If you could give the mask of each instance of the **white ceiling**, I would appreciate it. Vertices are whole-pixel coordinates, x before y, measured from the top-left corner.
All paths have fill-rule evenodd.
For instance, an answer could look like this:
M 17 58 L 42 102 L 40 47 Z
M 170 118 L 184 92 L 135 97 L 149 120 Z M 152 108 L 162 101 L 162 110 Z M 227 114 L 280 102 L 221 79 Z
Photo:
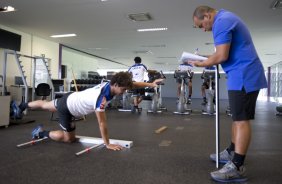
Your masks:
M 205 45 L 213 42 L 211 33 L 206 33 L 193 28 L 192 14 L 195 8 L 200 5 L 208 5 L 217 9 L 223 8 L 234 12 L 240 16 L 246 23 L 249 27 L 256 47 L 259 55 L 265 67 L 267 67 L 282 60 L 282 9 L 272 10 L 270 7 L 274 0 L 109 0 L 105 2 L 97 0 L 1 0 L 0 6 L 5 6 L 9 5 L 15 7 L 18 11 L 11 13 L 0 13 L 0 24 L 56 42 L 81 50 L 91 53 L 98 56 L 124 64 L 125 65 L 116 64 L 104 60 L 99 62 L 99 68 L 104 69 L 118 69 L 125 68 L 133 64 L 133 58 L 138 55 L 142 58 L 143 62 L 148 68 L 166 71 L 177 68 L 179 57 L 183 51 L 194 52 L 195 48 L 199 48 L 200 54 L 209 54 L 213 52 L 213 45 Z M 144 22 L 133 22 L 126 16 L 138 13 L 148 13 L 152 16 L 153 20 Z M 136 30 L 140 28 L 151 28 L 153 27 L 167 27 L 169 30 L 157 32 L 137 32 Z M 49 37 L 51 34 L 76 33 L 78 37 L 54 39 Z M 108 48 L 100 50 L 88 49 L 90 48 Z M 150 53 L 145 53 L 136 54 L 136 52 L 143 52 L 150 51 Z

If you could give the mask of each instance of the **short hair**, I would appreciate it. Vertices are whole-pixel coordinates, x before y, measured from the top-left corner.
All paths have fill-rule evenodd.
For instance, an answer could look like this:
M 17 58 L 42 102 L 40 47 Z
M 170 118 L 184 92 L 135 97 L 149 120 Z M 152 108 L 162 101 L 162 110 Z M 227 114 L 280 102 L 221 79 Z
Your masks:
M 137 56 L 137 57 L 134 58 L 135 63 L 141 63 L 142 59 L 141 61 L 141 58 Z
M 117 84 L 120 87 L 132 88 L 133 84 L 132 79 L 132 75 L 128 72 L 119 72 L 115 74 L 112 78 L 110 84 L 111 85 Z
M 207 13 L 215 11 L 215 9 L 208 6 L 199 6 L 194 10 L 193 17 L 197 17 L 199 20 L 203 20 L 204 18 L 204 14 Z

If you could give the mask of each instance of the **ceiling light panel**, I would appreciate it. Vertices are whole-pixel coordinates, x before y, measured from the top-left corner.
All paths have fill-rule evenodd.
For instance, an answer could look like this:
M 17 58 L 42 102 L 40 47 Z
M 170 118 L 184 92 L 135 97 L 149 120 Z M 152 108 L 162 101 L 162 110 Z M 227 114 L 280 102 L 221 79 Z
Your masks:
M 49 37 L 55 38 L 68 37 L 73 37 L 78 35 L 71 33 L 73 34 L 68 34 L 54 35 L 53 35 Z
M 166 28 L 148 28 L 146 29 L 139 29 L 136 31 L 141 32 L 146 32 L 159 31 L 164 31 L 168 29 Z
M 16 11 L 14 7 L 10 6 L 5 6 L 7 7 L 0 7 L 0 12 L 11 12 Z

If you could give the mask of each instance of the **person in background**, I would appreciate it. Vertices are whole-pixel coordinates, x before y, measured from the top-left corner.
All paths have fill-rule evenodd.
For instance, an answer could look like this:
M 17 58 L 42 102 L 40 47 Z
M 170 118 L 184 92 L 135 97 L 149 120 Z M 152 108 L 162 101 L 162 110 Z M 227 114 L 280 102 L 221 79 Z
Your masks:
M 188 89 L 189 90 L 187 103 L 190 104 L 191 104 L 192 88 L 192 82 L 193 70 L 193 66 L 187 62 L 185 61 L 178 66 L 178 71 L 189 71 L 191 75 L 191 77 L 192 78 L 186 79 L 185 78 L 184 85 L 187 85 Z M 182 80 L 177 78 L 176 80 L 177 86 L 177 96 L 179 100 L 181 90 L 181 86 Z M 185 95 L 187 95 L 186 93 Z
M 140 63 L 142 62 L 142 59 L 138 56 L 134 58 L 134 60 L 135 64 L 131 66 L 128 70 L 128 72 L 132 74 L 132 80 L 136 82 L 144 82 L 145 78 L 149 78 L 147 77 L 146 76 L 147 72 L 147 68 L 144 64 Z M 138 112 L 139 107 L 138 106 L 141 102 L 143 100 L 143 96 L 145 96 L 145 88 L 137 88 L 133 90 L 133 99 L 134 99 L 132 108 L 132 112 Z

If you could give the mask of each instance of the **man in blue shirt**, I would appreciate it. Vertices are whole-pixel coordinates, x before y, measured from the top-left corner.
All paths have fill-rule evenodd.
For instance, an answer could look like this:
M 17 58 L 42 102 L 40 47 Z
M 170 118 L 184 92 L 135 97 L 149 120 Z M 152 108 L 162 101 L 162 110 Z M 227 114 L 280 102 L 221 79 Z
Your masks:
M 215 180 L 221 182 L 242 182 L 246 181 L 244 161 L 251 139 L 251 129 L 250 120 L 254 119 L 256 102 L 259 90 L 268 87 L 264 73 L 264 69 L 255 49 L 250 33 L 245 24 L 238 16 L 231 12 L 222 9 L 218 11 L 213 8 L 206 6 L 200 6 L 195 9 L 193 16 L 194 26 L 205 31 L 212 31 L 213 35 L 216 52 L 203 62 L 199 61 L 190 61 L 191 64 L 198 67 L 205 67 L 220 64 L 227 75 L 227 84 L 229 99 L 233 121 L 232 126 L 232 137 L 230 146 L 225 150 L 220 153 L 220 162 L 225 164 L 222 169 L 211 173 L 211 177 Z M 215 154 L 211 154 L 210 159 L 215 160 Z

